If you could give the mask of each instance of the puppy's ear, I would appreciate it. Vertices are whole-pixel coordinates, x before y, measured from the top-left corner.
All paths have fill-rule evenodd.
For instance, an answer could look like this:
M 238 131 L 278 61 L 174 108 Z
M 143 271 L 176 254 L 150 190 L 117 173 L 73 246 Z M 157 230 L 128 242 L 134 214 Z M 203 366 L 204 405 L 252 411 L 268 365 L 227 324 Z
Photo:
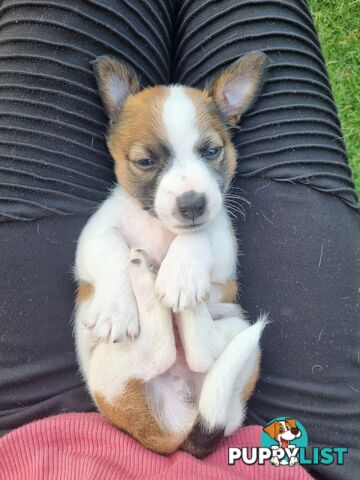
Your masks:
M 135 73 L 132 68 L 120 62 L 114 58 L 109 56 L 101 56 L 92 62 L 96 77 L 97 83 L 101 98 L 110 121 L 114 121 L 115 117 L 121 109 L 126 98 L 131 95 L 137 93 L 140 89 L 139 82 Z
M 214 100 L 228 123 L 233 126 L 239 121 L 241 117 L 252 105 L 259 94 L 264 81 L 266 71 L 270 62 L 267 56 L 261 52 L 254 52 L 246 55 L 237 60 L 226 69 L 216 78 L 212 82 L 206 89 L 208 93 Z
M 289 424 L 291 428 L 297 428 L 296 420 L 295 419 L 287 418 L 286 417 L 286 422 Z
M 276 422 L 274 422 L 268 425 L 263 428 L 263 431 L 267 433 L 271 438 L 276 439 Z

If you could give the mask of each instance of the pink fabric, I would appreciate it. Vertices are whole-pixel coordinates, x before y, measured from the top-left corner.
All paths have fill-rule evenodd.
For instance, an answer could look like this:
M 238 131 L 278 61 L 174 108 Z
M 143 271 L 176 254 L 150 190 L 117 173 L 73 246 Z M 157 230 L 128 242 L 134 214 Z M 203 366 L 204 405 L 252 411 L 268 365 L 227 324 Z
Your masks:
M 25 425 L 0 439 L 0 480 L 130 480 L 165 479 L 178 480 L 182 479 L 211 480 L 308 480 L 312 478 L 302 467 L 275 467 L 269 464 L 262 466 L 246 466 L 240 461 L 233 466 L 227 466 L 227 446 L 260 446 L 261 427 L 253 426 L 243 428 L 233 436 L 225 439 L 215 453 L 200 461 L 183 452 L 177 452 L 168 457 L 157 455 L 142 447 L 130 437 L 111 426 L 97 413 L 59 415 Z

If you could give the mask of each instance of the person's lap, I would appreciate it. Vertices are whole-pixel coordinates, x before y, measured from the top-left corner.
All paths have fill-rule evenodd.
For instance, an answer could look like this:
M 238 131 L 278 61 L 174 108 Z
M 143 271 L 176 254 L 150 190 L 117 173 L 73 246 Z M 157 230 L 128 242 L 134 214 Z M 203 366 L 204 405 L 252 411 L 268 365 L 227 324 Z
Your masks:
M 76 238 L 92 208 L 104 197 L 113 177 L 104 141 L 105 122 L 88 62 L 100 54 L 113 54 L 133 64 L 145 84 L 175 81 L 202 86 L 211 75 L 247 51 L 258 49 L 267 52 L 272 62 L 268 80 L 259 102 L 234 133 L 239 150 L 238 172 L 232 194 L 250 200 L 250 207 L 239 199 L 246 211 L 245 222 L 239 212 L 234 211 L 241 252 L 239 257 L 240 301 L 253 320 L 260 311 L 269 311 L 272 323 L 264 330 L 262 376 L 249 406 L 248 423 L 262 423 L 286 414 L 304 422 L 312 445 L 347 446 L 352 450 L 342 468 L 326 467 L 324 478 L 352 478 L 360 463 L 353 446 L 360 445 L 359 359 L 358 305 L 360 225 L 350 173 L 317 39 L 304 2 L 292 0 L 275 4 L 236 0 L 178 2 L 176 51 L 171 72 L 169 64 L 173 52 L 168 38 L 175 34 L 175 14 L 169 2 L 157 2 L 137 14 L 135 2 L 121 1 L 78 3 L 78 12 L 47 9 L 43 22 L 34 23 L 31 32 L 27 29 L 30 17 L 40 17 L 39 9 L 11 7 L 12 1 L 4 3 L 0 39 L 8 40 L 0 48 L 0 114 L 12 113 L 0 126 L 4 140 L 0 153 L 6 167 L 23 172 L 9 174 L 1 170 L 0 185 L 4 223 L 0 229 L 4 263 L 1 281 L 2 312 L 0 394 L 0 428 L 3 433 L 29 420 L 62 411 L 81 411 L 93 408 L 78 377 L 71 335 L 72 292 L 71 267 Z M 5 56 L 18 54 L 54 58 L 36 64 Z M 56 42 L 75 46 L 77 51 L 56 48 Z M 31 36 L 37 42 L 13 42 Z M 110 24 L 112 32 L 100 24 Z M 124 16 L 132 21 L 124 25 Z

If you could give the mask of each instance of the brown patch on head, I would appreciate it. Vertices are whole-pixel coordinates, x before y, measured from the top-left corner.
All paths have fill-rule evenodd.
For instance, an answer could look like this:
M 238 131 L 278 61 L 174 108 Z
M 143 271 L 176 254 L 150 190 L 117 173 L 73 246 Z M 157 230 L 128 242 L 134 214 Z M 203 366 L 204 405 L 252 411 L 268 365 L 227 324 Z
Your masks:
M 153 416 L 149 409 L 143 389 L 143 382 L 138 379 L 130 379 L 125 387 L 123 393 L 111 402 L 107 401 L 103 394 L 95 392 L 93 396 L 100 411 L 110 422 L 118 428 L 126 432 L 144 446 L 159 454 L 168 455 L 178 449 L 185 439 L 188 432 L 173 434 L 166 433 L 159 423 Z
M 139 200 L 146 209 L 151 209 L 157 175 L 168 159 L 169 153 L 165 141 L 164 129 L 162 123 L 162 109 L 164 101 L 168 93 L 168 88 L 160 86 L 145 89 L 140 92 L 140 86 L 135 73 L 132 68 L 112 57 L 100 57 L 93 64 L 100 94 L 109 118 L 108 146 L 115 162 L 115 172 L 119 182 L 128 193 Z M 155 164 L 154 168 L 147 168 L 152 162 Z
M 78 287 L 77 290 L 76 301 L 76 305 L 77 307 L 82 303 L 89 299 L 93 294 L 94 293 L 94 289 L 92 285 L 90 283 L 86 282 L 81 282 Z
M 133 96 L 129 97 L 125 102 L 117 120 L 109 131 L 108 140 L 108 146 L 115 163 L 115 172 L 119 182 L 126 191 L 132 196 L 139 199 L 146 209 L 152 209 L 157 179 L 160 171 L 165 168 L 170 156 L 170 152 L 167 145 L 165 131 L 162 121 L 162 111 L 164 102 L 169 92 L 168 88 L 160 86 L 146 89 Z M 146 169 L 146 162 L 150 162 L 154 165 L 150 169 Z
M 195 109 L 197 122 L 197 127 L 200 133 L 200 143 L 198 146 L 199 153 L 206 161 L 206 149 L 214 147 L 221 147 L 219 154 L 213 158 L 208 160 L 208 164 L 218 175 L 224 179 L 224 184 L 227 185 L 231 180 L 234 175 L 236 167 L 236 151 L 233 145 L 226 120 L 224 116 L 211 95 L 206 91 L 190 88 L 186 88 L 185 93 L 191 100 Z

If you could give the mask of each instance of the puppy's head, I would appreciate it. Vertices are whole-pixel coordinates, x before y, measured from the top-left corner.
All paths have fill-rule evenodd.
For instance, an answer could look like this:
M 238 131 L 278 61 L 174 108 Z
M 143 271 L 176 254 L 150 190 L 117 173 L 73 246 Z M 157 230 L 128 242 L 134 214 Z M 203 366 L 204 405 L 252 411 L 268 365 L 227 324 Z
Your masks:
M 264 53 L 256 52 L 240 58 L 216 78 L 203 90 L 180 86 L 159 86 L 141 89 L 135 74 L 131 68 L 111 57 L 101 57 L 93 63 L 100 92 L 109 120 L 108 146 L 115 162 L 115 172 L 120 185 L 147 210 L 159 219 L 166 228 L 176 233 L 199 229 L 214 219 L 221 209 L 224 195 L 234 174 L 236 165 L 236 152 L 231 140 L 229 130 L 253 104 L 260 90 L 268 61 Z
M 301 436 L 301 432 L 297 426 L 295 419 L 287 418 L 281 421 L 275 421 L 264 427 L 263 429 L 269 436 L 283 445 L 288 443 L 290 441 Z

